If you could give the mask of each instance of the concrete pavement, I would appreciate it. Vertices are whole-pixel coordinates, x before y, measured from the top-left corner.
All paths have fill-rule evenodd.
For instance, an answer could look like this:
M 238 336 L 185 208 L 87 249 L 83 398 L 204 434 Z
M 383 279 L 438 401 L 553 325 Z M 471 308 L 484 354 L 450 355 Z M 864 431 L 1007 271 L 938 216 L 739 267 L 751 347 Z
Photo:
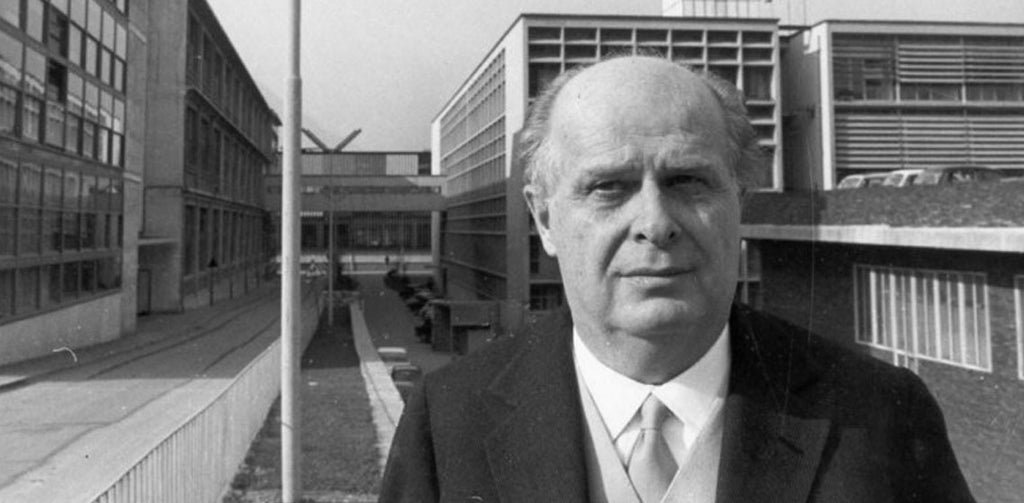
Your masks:
M 270 284 L 246 296 L 180 314 L 156 315 L 140 319 L 137 333 L 109 343 L 79 350 L 61 349 L 49 357 L 0 368 L 0 468 L 0 502 L 42 501 L 32 494 L 71 494 L 77 497 L 98 489 L 99 479 L 117 480 L 120 471 L 145 454 L 143 447 L 167 435 L 167 431 L 155 431 L 195 415 L 219 387 L 236 376 L 279 337 L 279 286 Z M 314 293 L 306 284 L 307 304 Z

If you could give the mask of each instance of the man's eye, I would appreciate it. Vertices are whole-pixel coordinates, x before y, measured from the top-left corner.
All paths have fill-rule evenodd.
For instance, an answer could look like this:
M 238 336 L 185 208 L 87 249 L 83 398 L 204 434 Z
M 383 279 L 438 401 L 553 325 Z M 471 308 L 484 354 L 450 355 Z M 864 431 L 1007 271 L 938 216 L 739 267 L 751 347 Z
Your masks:
M 606 180 L 593 183 L 590 187 L 590 192 L 602 194 L 608 194 L 619 193 L 627 189 L 627 185 L 625 182 L 617 180 Z
M 707 177 L 699 175 L 677 175 L 667 179 L 667 185 L 670 187 L 688 188 L 697 187 L 706 187 L 710 185 L 710 182 Z

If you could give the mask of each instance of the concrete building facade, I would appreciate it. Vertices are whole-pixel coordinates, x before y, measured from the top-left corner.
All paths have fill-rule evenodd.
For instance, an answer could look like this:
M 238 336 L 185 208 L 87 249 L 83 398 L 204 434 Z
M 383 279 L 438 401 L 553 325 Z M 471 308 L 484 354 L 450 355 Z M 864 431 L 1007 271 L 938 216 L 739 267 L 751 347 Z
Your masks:
M 762 195 L 749 202 L 743 233 L 749 247 L 757 250 L 759 285 L 755 301 L 760 309 L 920 375 L 937 398 L 946 417 L 947 427 L 961 466 L 978 502 L 1016 501 L 1024 479 L 1024 436 L 1017 426 L 1024 415 L 1024 215 L 1024 182 L 989 182 L 967 186 L 887 188 L 883 187 L 843 191 Z
M 941 23 L 824 21 L 786 38 L 782 57 L 785 129 L 785 176 L 789 189 L 832 189 L 846 175 L 925 167 L 942 164 L 981 164 L 1008 170 L 1024 170 L 1024 129 L 1020 123 L 1024 105 L 1024 25 Z
M 142 231 L 139 252 L 139 311 L 177 311 L 240 295 L 257 285 L 265 273 L 270 222 L 262 206 L 262 178 L 274 161 L 277 144 L 275 129 L 280 122 L 263 97 L 205 0 L 182 2 L 155 2 L 148 14 L 152 39 L 148 53 L 150 72 L 147 107 L 145 188 Z
M 516 133 L 523 127 L 532 100 L 560 73 L 574 66 L 591 63 L 613 54 L 642 54 L 663 57 L 721 76 L 746 92 L 747 103 L 762 145 L 772 162 L 758 184 L 768 191 L 782 188 L 780 83 L 777 27 L 774 20 L 678 19 L 659 17 L 625 17 L 523 14 L 509 28 L 432 121 L 433 172 L 445 177 L 444 192 L 447 208 L 442 227 L 442 267 L 446 292 L 451 299 L 498 302 L 502 329 L 513 331 L 536 314 L 562 305 L 561 284 L 556 263 L 543 254 L 522 196 L 522 170 L 514 150 Z
M 1017 501 L 1024 479 L 1024 439 L 1016 425 L 1024 415 L 1024 308 L 1021 304 L 1024 263 L 1024 183 L 1014 181 L 829 191 L 846 175 L 960 163 L 988 165 L 1016 175 L 1024 166 L 1024 25 L 908 22 L 825 21 L 785 36 L 782 46 L 785 192 L 756 195 L 745 208 L 743 236 L 751 259 L 744 268 L 756 272 L 756 286 L 747 300 L 764 311 L 918 374 L 937 398 L 946 417 L 948 432 L 967 480 L 979 502 Z
M 337 152 L 327 153 L 310 150 L 301 154 L 301 240 L 302 262 L 307 269 L 317 264 L 327 264 L 331 215 L 333 210 L 334 236 L 337 261 L 347 271 L 381 271 L 395 266 L 409 272 L 437 274 L 440 215 L 444 205 L 441 189 L 443 179 L 430 173 L 430 152 Z M 274 243 L 279 243 L 282 181 L 279 162 L 265 178 L 264 202 L 274 221 Z
M 147 1 L 103 0 L 15 0 L 0 4 L 0 364 L 48 354 L 56 347 L 76 347 L 109 340 L 132 331 L 135 326 L 137 237 L 139 225 L 135 212 L 141 200 L 145 127 L 145 108 L 148 8 Z

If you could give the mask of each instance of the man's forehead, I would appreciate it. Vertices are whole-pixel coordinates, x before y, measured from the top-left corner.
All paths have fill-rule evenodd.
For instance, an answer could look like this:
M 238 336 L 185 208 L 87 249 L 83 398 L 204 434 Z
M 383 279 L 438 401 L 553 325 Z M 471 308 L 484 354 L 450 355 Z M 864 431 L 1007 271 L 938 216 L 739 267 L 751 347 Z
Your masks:
M 721 111 L 711 91 L 700 77 L 688 70 L 666 60 L 644 57 L 625 57 L 599 63 L 582 71 L 565 84 L 555 99 L 550 118 L 553 129 L 570 134 L 581 127 L 618 124 L 632 119 L 655 128 L 667 125 L 662 123 L 682 120 L 682 116 L 690 113 L 702 116 L 710 115 L 720 117 Z
M 647 57 L 622 57 L 596 64 L 582 71 L 565 84 L 555 102 L 555 109 L 592 101 L 622 100 L 630 97 L 667 99 L 681 105 L 692 104 L 693 101 L 711 97 L 711 92 L 701 78 L 688 69 L 663 59 Z

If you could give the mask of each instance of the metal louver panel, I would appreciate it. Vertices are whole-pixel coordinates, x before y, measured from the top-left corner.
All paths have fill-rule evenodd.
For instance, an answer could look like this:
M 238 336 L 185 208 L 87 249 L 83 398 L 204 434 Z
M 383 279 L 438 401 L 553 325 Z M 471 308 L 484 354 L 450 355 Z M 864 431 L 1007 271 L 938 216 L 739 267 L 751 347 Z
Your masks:
M 849 112 L 837 114 L 835 121 L 835 135 L 836 169 L 841 170 L 887 170 L 957 163 L 985 164 L 995 167 L 1018 168 L 1024 165 L 1024 122 L 1018 114 L 968 111 L 939 113 L 903 112 Z
M 965 70 L 965 77 L 972 82 L 1000 83 L 1005 82 L 1024 82 L 1024 39 L 1017 38 L 1011 39 L 980 39 L 966 38 L 964 42 Z
M 963 82 L 964 76 L 964 59 L 962 38 L 955 38 L 944 37 L 931 39 L 900 38 L 896 48 L 897 60 L 896 64 L 898 77 L 901 82 L 935 82 L 958 83 Z

